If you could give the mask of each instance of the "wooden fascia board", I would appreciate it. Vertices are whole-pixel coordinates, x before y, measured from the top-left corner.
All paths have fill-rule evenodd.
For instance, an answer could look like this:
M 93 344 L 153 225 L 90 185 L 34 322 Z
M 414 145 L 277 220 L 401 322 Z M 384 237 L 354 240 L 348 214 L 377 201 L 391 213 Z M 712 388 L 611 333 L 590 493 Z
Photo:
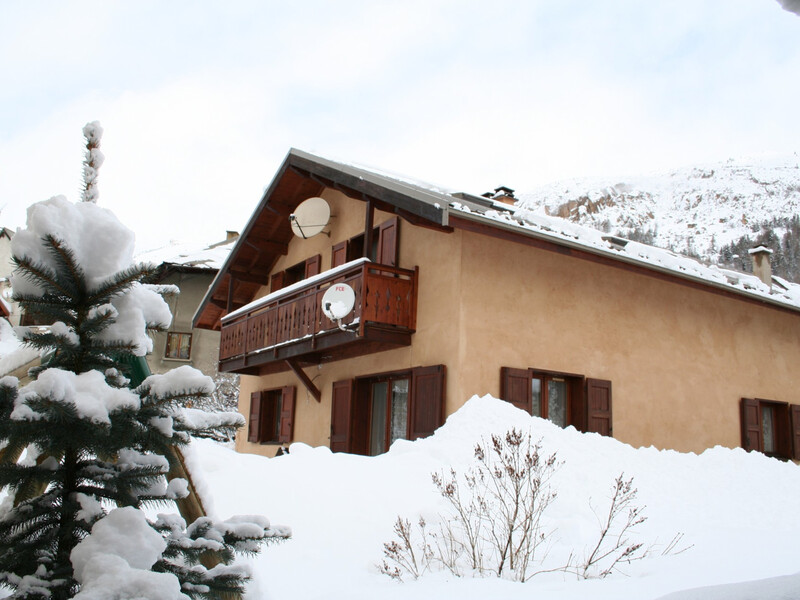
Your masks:
M 776 309 L 797 316 L 800 312 L 800 308 L 793 308 L 782 303 L 726 288 L 719 284 L 686 275 L 681 275 L 655 265 L 645 265 L 622 256 L 615 257 L 570 243 L 566 240 L 556 240 L 542 236 L 532 231 L 524 230 L 471 213 L 458 214 L 450 211 L 448 224 L 455 229 L 459 229 L 519 243 L 544 250 L 624 270 L 641 275 L 724 296 L 730 298 Z
M 449 201 L 433 193 L 429 193 L 364 170 L 335 163 L 327 164 L 327 161 L 297 152 L 290 157 L 292 166 L 306 172 L 309 177 L 317 176 L 331 182 L 334 189 L 338 189 L 352 197 L 363 199 L 365 195 L 384 202 L 439 225 L 443 224 L 444 208 L 435 207 L 431 202 L 439 202 L 445 207 Z M 344 187 L 353 191 L 348 194 Z M 354 173 L 347 173 L 350 169 Z
M 288 171 L 310 178 L 322 188 L 328 181 L 333 189 L 338 189 L 347 195 L 361 200 L 376 199 L 376 204 L 394 207 L 392 211 L 418 226 L 425 226 L 452 231 L 447 226 L 447 208 L 449 201 L 444 195 L 411 186 L 369 171 L 330 161 L 292 148 L 287 155 L 252 214 L 230 254 L 211 284 L 207 293 L 194 315 L 193 324 L 202 321 L 201 316 L 211 298 L 222 284 L 223 278 L 233 272 L 232 267 L 237 261 L 241 248 L 250 243 L 248 239 L 260 215 L 265 209 L 277 214 L 268 203 Z M 440 207 L 434 206 L 437 202 L 441 203 Z M 276 252 L 282 248 L 275 247 Z
M 232 266 L 236 261 L 242 248 L 246 245 L 253 245 L 248 239 L 261 213 L 267 210 L 275 214 L 279 214 L 269 207 L 269 200 L 275 192 L 289 167 L 293 151 L 290 150 L 248 220 L 241 234 L 223 265 L 210 285 L 208 290 L 195 313 L 192 320 L 193 327 L 197 326 L 202 320 L 202 315 L 211 298 L 223 283 L 225 277 L 229 275 Z

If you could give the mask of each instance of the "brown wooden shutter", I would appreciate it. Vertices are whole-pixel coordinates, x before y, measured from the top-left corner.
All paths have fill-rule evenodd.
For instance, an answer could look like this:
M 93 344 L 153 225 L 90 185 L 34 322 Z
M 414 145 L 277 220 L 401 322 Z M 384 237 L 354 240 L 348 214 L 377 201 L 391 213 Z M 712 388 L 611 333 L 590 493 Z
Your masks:
M 262 393 L 261 391 L 251 393 L 251 399 L 249 417 L 249 421 L 248 442 L 254 442 L 256 443 L 260 441 L 261 427 L 261 415 Z
M 760 413 L 760 405 L 758 400 L 747 398 L 741 398 L 741 423 L 742 447 L 746 450 L 762 451 L 763 446 Z
M 791 433 L 791 439 L 792 443 L 791 448 L 791 457 L 796 460 L 800 460 L 800 405 L 789 405 Z
M 379 227 L 378 244 L 376 263 L 397 267 L 398 262 L 398 239 L 399 221 L 398 217 L 394 217 L 382 223 Z
M 305 267 L 304 278 L 306 278 L 319 274 L 321 270 L 321 255 L 318 254 L 310 258 L 305 261 Z
M 507 367 L 501 367 L 501 398 L 513 404 L 519 408 L 526 411 L 530 414 L 532 411 L 532 375 L 529 369 L 518 369 Z
M 331 428 L 330 445 L 331 451 L 336 452 L 349 452 L 351 447 L 351 421 L 353 402 L 353 380 L 346 380 L 333 383 L 332 398 Z
M 410 440 L 430 436 L 444 421 L 444 413 L 446 368 L 443 364 L 438 366 L 416 368 L 412 370 L 411 392 L 409 404 L 408 422 L 409 432 L 408 436 Z
M 331 257 L 331 268 L 339 266 L 347 262 L 348 246 L 348 239 L 332 246 Z
M 612 420 L 611 382 L 606 380 L 592 379 L 587 378 L 586 383 L 586 393 L 587 415 L 586 431 L 599 433 L 602 435 L 611 436 L 613 431 Z
M 271 276 L 270 285 L 270 292 L 274 292 L 284 287 L 286 274 L 284 270 L 279 272 L 275 273 Z
M 293 431 L 293 426 L 295 407 L 295 386 L 286 386 L 281 389 L 281 409 L 278 441 L 282 443 L 288 443 L 292 441 Z

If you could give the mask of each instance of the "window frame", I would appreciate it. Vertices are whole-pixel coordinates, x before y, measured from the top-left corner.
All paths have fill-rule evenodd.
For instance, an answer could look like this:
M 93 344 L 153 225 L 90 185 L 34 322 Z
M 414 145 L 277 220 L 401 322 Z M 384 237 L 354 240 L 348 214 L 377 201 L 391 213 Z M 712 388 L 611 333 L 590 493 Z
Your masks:
M 270 293 L 277 291 L 284 288 L 320 273 L 321 263 L 321 254 L 316 254 L 303 261 L 290 266 L 283 270 L 272 273 L 269 280 L 270 288 Z
M 435 365 L 366 375 L 333 383 L 332 394 L 330 447 L 333 452 L 346 452 L 364 455 L 370 455 L 372 416 L 372 390 L 374 384 L 409 379 L 408 389 L 405 439 L 412 440 L 431 435 L 435 429 L 444 423 L 444 409 L 446 389 L 446 365 Z M 384 453 L 391 446 L 391 404 L 388 403 L 385 421 Z M 386 393 L 392 395 L 390 386 Z
M 740 402 L 741 444 L 745 450 L 760 452 L 768 456 L 780 459 L 800 459 L 800 405 L 764 398 L 741 398 Z M 771 414 L 771 421 L 773 440 L 773 450 L 766 451 L 764 420 L 767 409 Z
M 407 381 L 406 402 L 406 425 L 401 439 L 409 439 L 411 425 L 408 414 L 411 394 L 411 371 L 402 371 L 367 379 L 362 383 L 368 388 L 364 391 L 369 395 L 369 412 L 367 419 L 369 426 L 367 437 L 367 448 L 370 456 L 375 456 L 372 452 L 373 438 L 373 412 L 375 408 L 375 386 L 382 383 L 387 383 L 386 396 L 386 412 L 383 425 L 383 448 L 378 454 L 387 452 L 392 443 L 392 424 L 394 401 L 393 386 L 396 381 Z
M 611 381 L 587 377 L 579 374 L 535 368 L 522 369 L 510 367 L 500 367 L 501 387 L 501 398 L 533 415 L 533 394 L 532 387 L 534 378 L 541 381 L 540 417 L 549 420 L 548 381 L 563 379 L 566 383 L 566 426 L 572 426 L 582 432 L 593 432 L 609 436 L 613 436 L 612 407 L 612 388 Z
M 251 393 L 251 400 L 248 418 L 248 442 L 266 445 L 279 445 L 291 442 L 293 438 L 293 429 L 296 401 L 296 386 L 285 386 L 284 387 L 261 390 Z
M 369 250 L 367 258 L 374 263 L 392 266 L 398 266 L 399 256 L 399 218 L 394 216 L 374 227 L 372 231 L 372 245 Z M 331 249 L 331 268 L 364 257 L 364 249 L 365 231 L 333 245 Z
M 169 360 L 186 361 L 191 361 L 192 359 L 193 333 L 189 332 L 173 331 L 168 331 L 166 337 L 164 352 L 164 358 Z M 185 358 L 180 356 L 171 355 L 170 351 L 172 347 L 171 341 L 174 336 L 177 336 L 178 342 L 175 346 L 179 353 L 182 346 L 182 339 L 188 336 L 187 355 Z

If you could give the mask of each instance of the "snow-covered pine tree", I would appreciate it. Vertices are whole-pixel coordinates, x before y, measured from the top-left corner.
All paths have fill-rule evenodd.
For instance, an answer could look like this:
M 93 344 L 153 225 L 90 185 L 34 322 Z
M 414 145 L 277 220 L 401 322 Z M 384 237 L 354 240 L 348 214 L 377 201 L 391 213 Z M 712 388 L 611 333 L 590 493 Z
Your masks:
M 171 316 L 161 294 L 170 290 L 145 284 L 152 267 L 132 265 L 133 235 L 108 211 L 92 203 L 73 204 L 59 197 L 32 206 L 28 212 L 28 229 L 17 232 L 11 244 L 17 268 L 13 280 L 15 297 L 26 312 L 39 314 L 53 324 L 47 331 L 27 330 L 24 340 L 47 354 L 44 365 L 34 373 L 35 380 L 21 388 L 14 377 L 0 379 L 0 445 L 9 457 L 25 452 L 22 462 L 0 462 L 0 487 L 9 493 L 0 507 L 0 585 L 12 590 L 12 598 L 68 599 L 89 583 L 87 573 L 105 572 L 123 559 L 92 568 L 88 563 L 108 559 L 106 550 L 93 558 L 76 558 L 73 552 L 116 505 L 132 511 L 150 504 L 162 504 L 187 494 L 187 481 L 180 479 L 167 480 L 169 451 L 188 443 L 192 434 L 234 429 L 243 423 L 238 413 L 206 413 L 188 407 L 213 390 L 212 380 L 190 366 L 151 376 L 131 390 L 124 372 L 127 356 L 142 356 L 153 347 L 145 328 L 169 326 Z M 165 543 L 160 558 L 144 566 L 171 580 L 178 579 L 183 598 L 217 598 L 241 592 L 248 572 L 231 562 L 236 552 L 256 552 L 263 542 L 289 537 L 288 529 L 270 526 L 264 517 L 241 517 L 221 522 L 203 517 L 187 527 L 179 517 L 160 516 L 151 526 L 162 533 Z M 210 569 L 203 565 L 210 552 L 222 563 Z M 110 581 L 126 580 L 122 569 Z M 119 538 L 119 545 L 136 544 Z

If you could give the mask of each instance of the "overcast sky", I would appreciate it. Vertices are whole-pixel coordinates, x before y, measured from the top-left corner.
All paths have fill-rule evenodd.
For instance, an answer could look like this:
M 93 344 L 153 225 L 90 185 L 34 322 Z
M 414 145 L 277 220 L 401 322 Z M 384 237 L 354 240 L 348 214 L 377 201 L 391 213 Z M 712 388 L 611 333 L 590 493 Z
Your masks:
M 521 191 L 568 177 L 640 174 L 733 157 L 800 152 L 800 19 L 773 0 L 505 0 L 283 2 L 264 0 L 202 1 L 0 0 L 0 222 L 11 229 L 24 224 L 24 207 L 57 194 L 79 200 L 84 123 L 97 119 L 105 129 L 101 147 L 107 159 L 99 174 L 100 201 L 137 233 L 140 249 L 155 247 L 172 239 L 218 241 L 228 229 L 240 231 L 290 147 L 400 173 L 450 188 L 481 193 L 503 184 Z

